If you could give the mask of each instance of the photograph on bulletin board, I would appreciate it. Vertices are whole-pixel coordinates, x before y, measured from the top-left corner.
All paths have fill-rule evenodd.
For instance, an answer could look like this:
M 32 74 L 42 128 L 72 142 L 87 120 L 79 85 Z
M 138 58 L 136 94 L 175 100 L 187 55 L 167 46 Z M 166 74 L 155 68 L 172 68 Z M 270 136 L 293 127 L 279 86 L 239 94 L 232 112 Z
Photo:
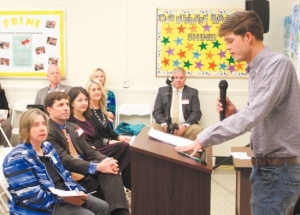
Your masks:
M 47 69 L 49 65 L 54 64 L 59 65 L 63 79 L 66 75 L 65 67 L 66 63 L 65 50 L 65 13 L 63 9 L 56 10 L 0 10 L 0 77 L 5 78 L 46 78 Z
M 247 78 L 246 66 L 246 62 L 236 62 L 229 52 L 226 48 L 226 44 L 223 38 L 218 37 L 218 30 L 220 26 L 231 13 L 242 10 L 243 9 L 168 9 L 157 9 L 157 49 L 156 56 L 156 77 L 163 77 L 170 76 L 175 68 L 180 67 L 184 68 L 188 76 L 195 77 L 228 77 Z

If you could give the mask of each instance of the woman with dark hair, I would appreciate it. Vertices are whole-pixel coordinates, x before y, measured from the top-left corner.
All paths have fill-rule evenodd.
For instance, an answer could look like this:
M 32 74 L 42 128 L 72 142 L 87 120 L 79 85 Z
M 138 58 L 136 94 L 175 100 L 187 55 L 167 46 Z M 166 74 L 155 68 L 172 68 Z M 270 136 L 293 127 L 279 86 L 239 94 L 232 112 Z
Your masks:
M 122 174 L 123 184 L 126 188 L 131 188 L 130 167 L 130 156 L 129 145 L 128 143 L 119 141 L 114 139 L 109 136 L 113 131 L 108 126 L 108 133 L 102 132 L 101 131 L 101 135 L 98 133 L 96 125 L 92 119 L 92 112 L 90 108 L 90 98 L 88 92 L 84 88 L 80 87 L 73 87 L 68 94 L 70 98 L 70 117 L 68 121 L 75 123 L 84 131 L 83 135 L 84 135 L 85 140 L 97 150 L 108 157 L 112 157 L 118 161 L 119 167 Z
M 110 215 L 108 204 L 102 200 L 90 195 L 85 194 L 86 190 L 71 178 L 69 171 L 65 170 L 56 151 L 50 142 L 45 141 L 48 134 L 48 118 L 45 113 L 38 109 L 30 109 L 21 115 L 19 126 L 20 140 L 23 142 L 19 144 L 4 158 L 3 169 L 4 173 L 9 185 L 8 189 L 12 197 L 11 202 L 9 199 L 10 214 L 50 215 L 57 215 L 61 214 L 66 215 L 82 214 L 91 215 L 95 214 L 100 215 Z M 78 195 L 64 197 L 56 195 L 51 192 L 51 188 L 55 188 L 64 191 L 76 191 Z

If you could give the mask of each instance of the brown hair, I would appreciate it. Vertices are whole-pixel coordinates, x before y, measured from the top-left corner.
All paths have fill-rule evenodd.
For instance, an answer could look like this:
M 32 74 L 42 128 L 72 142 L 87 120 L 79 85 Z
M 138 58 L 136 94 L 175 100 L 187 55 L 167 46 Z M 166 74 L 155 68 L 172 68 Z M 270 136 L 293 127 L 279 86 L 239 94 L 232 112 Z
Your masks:
M 48 118 L 46 114 L 42 111 L 38 109 L 34 108 L 32 109 L 30 109 L 23 113 L 19 121 L 19 135 L 20 141 L 24 143 L 28 143 L 29 142 L 30 134 L 30 130 L 33 124 L 36 117 L 40 115 L 44 118 L 47 127 L 48 129 Z
M 240 11 L 230 14 L 229 16 L 220 26 L 218 35 L 219 37 L 223 37 L 226 33 L 231 32 L 232 32 L 236 35 L 244 36 L 247 32 L 249 32 L 254 35 L 257 40 L 263 41 L 263 34 L 264 30 L 263 27 L 262 22 L 256 12 L 252 11 Z
M 72 104 L 77 97 L 80 93 L 84 94 L 87 97 L 88 101 L 88 105 L 86 111 L 82 114 L 86 117 L 90 117 L 92 114 L 90 107 L 90 97 L 87 91 L 82 87 L 75 87 L 71 88 L 71 89 L 68 94 L 69 95 L 70 103 L 70 114 L 73 114 L 73 109 Z
M 44 107 L 47 114 L 49 115 L 49 113 L 47 111 L 47 107 L 52 107 L 55 101 L 56 100 L 60 101 L 61 99 L 65 99 L 69 100 L 69 96 L 66 93 L 58 91 L 53 91 L 55 92 L 47 93 L 49 94 L 45 97 L 44 102 Z

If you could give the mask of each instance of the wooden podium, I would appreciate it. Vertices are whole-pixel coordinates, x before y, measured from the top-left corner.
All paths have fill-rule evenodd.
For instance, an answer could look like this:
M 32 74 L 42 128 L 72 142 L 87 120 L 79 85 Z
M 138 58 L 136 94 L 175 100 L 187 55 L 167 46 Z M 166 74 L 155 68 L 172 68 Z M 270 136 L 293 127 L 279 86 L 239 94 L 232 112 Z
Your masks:
M 212 165 L 212 150 L 210 146 L 206 151 L 207 166 L 201 164 L 190 158 L 181 155 L 175 151 L 175 146 L 157 141 L 148 137 L 149 128 L 145 127 L 136 138 L 131 146 L 131 176 L 132 204 L 131 209 L 132 215 L 165 215 L 170 214 L 174 215 L 193 214 L 210 214 L 211 181 Z
M 251 193 L 251 185 L 249 179 L 251 173 L 252 167 L 251 161 L 249 160 L 243 160 L 235 158 L 233 158 L 233 162 L 236 172 L 236 215 L 251 215 L 250 203 Z M 252 157 L 252 150 L 248 147 L 232 147 L 231 151 L 234 152 L 246 152 L 249 157 Z M 293 207 L 288 215 L 292 215 L 294 210 L 294 207 Z

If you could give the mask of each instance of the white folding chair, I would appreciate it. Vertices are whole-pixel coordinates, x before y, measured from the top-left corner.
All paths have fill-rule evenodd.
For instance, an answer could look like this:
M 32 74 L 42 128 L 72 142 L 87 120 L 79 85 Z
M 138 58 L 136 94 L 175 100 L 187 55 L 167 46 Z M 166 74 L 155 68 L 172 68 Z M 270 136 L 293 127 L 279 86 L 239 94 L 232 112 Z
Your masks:
M 130 116 L 134 115 L 139 116 L 145 116 L 149 115 L 149 121 L 151 125 L 152 123 L 152 107 L 148 104 L 122 104 L 117 108 L 116 115 L 115 127 L 117 127 L 119 125 L 120 121 L 120 116 L 123 115 Z
M 8 190 L 9 185 L 3 172 L 3 170 L 1 167 L 0 174 L 0 185 L 2 189 L 2 192 L 0 194 L 0 200 L 1 202 L 4 206 L 6 211 L 9 211 L 8 205 L 5 196 L 4 198 L 5 193 L 8 199 L 12 200 L 12 197 Z M 1 210 L 3 214 L 4 213 L 3 209 L 0 204 L 0 210 Z
M 12 132 L 12 134 L 19 134 L 19 125 L 16 127 L 14 127 L 14 123 L 17 119 L 19 114 L 26 111 L 27 109 L 27 105 L 30 104 L 34 104 L 35 101 L 33 100 L 19 100 L 17 101 L 16 101 L 13 107 L 12 117 L 11 119 L 11 123 L 13 127 Z
M 3 136 L 7 142 L 7 144 L 10 146 L 8 147 L 12 147 L 12 146 L 4 131 L 2 127 L 1 126 L 1 122 L 0 125 L 0 130 Z

